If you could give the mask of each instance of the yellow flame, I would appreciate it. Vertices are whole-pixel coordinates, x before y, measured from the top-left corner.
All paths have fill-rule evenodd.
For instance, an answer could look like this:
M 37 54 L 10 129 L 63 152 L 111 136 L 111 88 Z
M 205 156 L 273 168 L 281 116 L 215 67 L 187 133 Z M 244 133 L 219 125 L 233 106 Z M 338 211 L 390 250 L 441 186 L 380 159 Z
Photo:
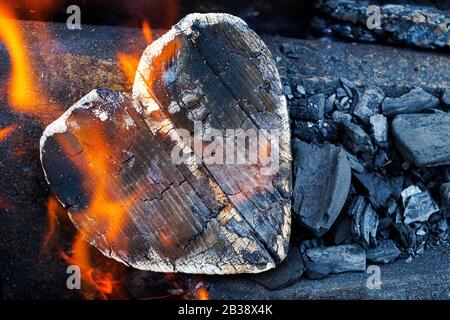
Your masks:
M 37 107 L 41 102 L 41 97 L 39 96 L 37 86 L 33 77 L 33 71 L 27 51 L 21 29 L 11 9 L 5 5 L 0 4 L 0 39 L 6 47 L 9 53 L 11 61 L 11 75 L 10 86 L 8 92 L 8 98 L 10 106 L 14 108 L 18 111 L 22 111 L 34 114 L 40 113 Z
M 119 66 L 122 72 L 126 77 L 131 85 L 133 85 L 136 72 L 139 62 L 139 57 L 135 55 L 128 54 L 122 53 L 117 53 L 117 58 L 119 62 Z

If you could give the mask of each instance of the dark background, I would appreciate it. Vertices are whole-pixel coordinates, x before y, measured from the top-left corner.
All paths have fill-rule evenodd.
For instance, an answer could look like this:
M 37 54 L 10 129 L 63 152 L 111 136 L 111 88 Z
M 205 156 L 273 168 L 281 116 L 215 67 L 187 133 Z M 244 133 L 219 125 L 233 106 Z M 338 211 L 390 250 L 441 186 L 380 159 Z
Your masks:
M 14 4 L 17 16 L 21 19 L 65 22 L 69 15 L 65 12 L 68 6 L 74 4 L 80 6 L 82 24 L 107 25 L 140 27 L 143 20 L 147 20 L 154 29 L 167 29 L 188 13 L 199 12 L 224 12 L 233 14 L 243 18 L 257 33 L 274 34 L 296 37 L 307 37 L 314 36 L 308 26 L 311 18 L 316 14 L 315 6 L 321 0 L 283 0 L 269 1 L 259 0 L 253 1 L 231 0 L 136 0 L 129 1 L 117 0 L 0 0 L 0 3 Z M 441 9 L 450 10 L 450 0 L 373 0 L 368 2 L 375 4 L 396 3 L 427 4 L 435 6 Z

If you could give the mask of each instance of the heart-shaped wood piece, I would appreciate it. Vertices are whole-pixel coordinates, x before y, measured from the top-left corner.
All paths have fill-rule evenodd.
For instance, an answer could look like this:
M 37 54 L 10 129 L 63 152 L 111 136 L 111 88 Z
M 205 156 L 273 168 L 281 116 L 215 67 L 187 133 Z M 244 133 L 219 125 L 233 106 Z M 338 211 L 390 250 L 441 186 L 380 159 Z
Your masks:
M 105 255 L 138 269 L 169 272 L 221 274 L 261 272 L 272 268 L 285 257 L 290 235 L 291 160 L 289 127 L 286 103 L 282 94 L 279 75 L 268 49 L 255 33 L 240 19 L 226 14 L 194 14 L 186 17 L 145 50 L 137 70 L 132 101 L 124 94 L 105 89 L 94 90 L 69 109 L 57 120 L 47 127 L 41 139 L 41 160 L 48 183 L 58 198 L 68 209 L 70 218 L 86 239 Z

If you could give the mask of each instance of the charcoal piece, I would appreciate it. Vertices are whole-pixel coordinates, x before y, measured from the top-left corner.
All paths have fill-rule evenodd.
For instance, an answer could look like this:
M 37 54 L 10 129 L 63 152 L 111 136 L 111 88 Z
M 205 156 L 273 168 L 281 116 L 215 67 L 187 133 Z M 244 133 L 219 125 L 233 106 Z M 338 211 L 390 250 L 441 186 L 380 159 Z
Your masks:
M 349 80 L 345 78 L 340 78 L 340 82 L 341 82 L 344 89 L 349 97 L 352 98 L 353 96 L 353 92 L 351 91 L 355 90 L 356 87 L 354 83 Z
M 443 93 L 441 97 L 441 100 L 445 107 L 450 107 L 450 89 L 444 89 Z
M 387 204 L 387 209 L 386 211 L 388 215 L 392 215 L 395 211 L 396 213 L 397 207 L 397 203 L 395 199 L 390 199 Z
M 289 100 L 293 98 L 293 96 L 291 88 L 289 85 L 285 85 L 284 87 L 283 85 L 282 91 L 283 93 Z
M 366 265 L 366 254 L 364 249 L 357 245 L 342 245 L 338 246 L 325 247 L 311 248 L 304 248 L 303 246 L 301 250 L 306 269 L 306 275 L 310 278 L 315 279 L 322 278 L 329 274 L 357 271 L 365 271 Z
M 336 94 L 333 94 L 326 98 L 324 107 L 324 111 L 327 115 L 328 114 L 333 111 L 334 107 L 334 105 L 336 98 Z
M 293 119 L 300 120 L 318 121 L 323 119 L 324 115 L 325 96 L 322 94 L 318 94 L 307 98 L 299 99 L 297 103 L 293 107 L 290 111 L 290 114 Z
M 442 233 L 445 233 L 448 229 L 448 223 L 447 219 L 443 219 L 439 220 L 439 221 L 437 225 L 437 229 Z
M 422 192 L 422 190 L 418 187 L 414 185 L 411 185 L 405 189 L 401 192 L 402 202 L 404 207 L 406 207 L 407 199 L 412 196 L 418 194 Z
M 393 227 L 393 231 L 394 239 L 397 240 L 400 245 L 405 249 L 409 249 L 415 246 L 416 242 L 416 239 L 415 234 L 413 229 L 412 229 L 407 225 L 403 223 L 395 223 L 391 226 Z
M 418 114 L 400 115 L 395 118 L 392 123 L 392 129 L 396 144 L 402 155 L 407 161 L 411 162 L 420 167 L 428 167 L 446 165 L 450 164 L 450 113 L 440 113 L 438 114 Z
M 304 96 L 306 95 L 306 91 L 304 87 L 300 85 L 297 85 L 296 88 L 296 93 L 300 95 L 300 96 Z
M 134 102 L 130 101 L 120 93 L 104 90 L 94 91 L 68 110 L 61 118 L 47 127 L 41 141 L 42 164 L 51 188 L 63 203 L 72 202 L 68 210 L 72 220 L 88 242 L 95 246 L 105 255 L 139 269 L 156 271 L 216 274 L 261 272 L 272 268 L 286 256 L 290 232 L 290 142 L 287 110 L 278 72 L 266 46 L 240 18 L 219 14 L 193 14 L 186 17 L 146 49 L 140 62 L 133 89 Z M 185 133 L 196 132 L 194 121 L 201 122 L 200 134 L 207 128 L 217 128 L 224 137 L 226 129 L 267 129 L 266 134 L 273 129 L 279 130 L 279 162 L 276 173 L 260 163 L 249 165 L 210 164 L 195 161 L 196 154 L 188 153 L 186 161 L 175 164 L 173 152 L 177 146 L 185 153 L 178 129 Z M 59 177 L 78 172 L 66 180 Z M 59 160 L 65 166 L 54 166 Z M 202 152 L 208 148 L 201 143 Z M 61 189 L 60 181 L 68 188 Z
M 378 173 L 354 173 L 354 175 L 359 182 L 361 183 L 368 193 L 368 197 L 370 201 L 375 208 L 379 208 L 384 207 L 391 196 L 396 196 L 397 191 L 397 187 L 395 181 L 386 178 Z
M 337 110 L 340 111 L 347 113 L 349 112 L 350 108 L 350 100 L 348 96 L 344 96 L 342 99 L 338 100 L 335 101 L 335 105 Z
M 320 129 L 323 139 L 329 142 L 337 142 L 339 139 L 339 130 L 336 124 L 332 120 L 328 119 L 326 119 L 323 123 L 322 127 Z
M 342 98 L 346 96 L 347 96 L 347 92 L 342 88 L 338 88 L 336 91 L 336 94 L 338 98 Z
M 393 240 L 380 240 L 375 248 L 371 248 L 367 250 L 366 254 L 368 260 L 374 263 L 380 263 L 384 264 L 389 263 L 396 259 L 401 253 L 401 252 L 398 248 Z
M 386 117 L 380 114 L 375 114 L 377 115 L 370 116 L 369 120 L 371 131 L 372 136 L 377 145 L 382 147 L 386 147 L 388 143 L 388 125 Z
M 352 232 L 354 240 L 363 247 L 366 248 L 376 245 L 376 236 L 378 227 L 379 219 L 377 213 L 373 209 L 370 203 L 367 203 L 362 196 L 357 196 L 353 201 L 351 205 L 350 204 L 349 214 L 352 218 Z
M 346 113 L 337 110 L 332 113 L 332 118 L 335 123 L 339 125 L 340 125 L 344 122 L 351 122 L 352 118 L 348 113 Z
M 373 163 L 376 168 L 382 168 L 384 167 L 391 162 L 385 150 L 380 148 L 380 149 L 377 150 Z
M 352 228 L 352 218 L 347 215 L 340 215 L 330 230 L 330 234 L 331 240 L 334 245 L 349 244 L 353 243 Z
M 323 235 L 329 229 L 336 219 L 340 212 L 345 202 L 349 191 L 351 179 L 351 170 L 347 158 L 340 148 L 327 144 L 321 146 L 312 144 L 308 144 L 299 140 L 295 140 L 293 144 L 295 184 L 293 194 L 293 208 L 294 214 L 300 223 L 319 236 Z
M 439 208 L 438 206 L 427 191 L 416 193 L 411 195 L 405 199 L 404 222 L 406 224 L 410 224 L 414 222 L 422 222 L 427 221 L 430 216 L 434 213 L 438 212 Z
M 323 140 L 323 134 L 318 124 L 314 122 L 304 121 L 295 121 L 294 124 L 293 136 L 303 141 L 308 142 L 322 142 Z
M 361 154 L 366 157 L 370 157 L 374 152 L 374 148 L 370 137 L 361 127 L 354 123 L 345 120 L 340 122 L 340 126 L 343 131 L 343 139 L 342 144 L 346 147 L 351 151 L 356 154 Z
M 356 94 L 353 103 L 352 114 L 361 121 L 367 124 L 369 123 L 369 119 L 380 111 L 381 104 L 385 96 L 383 90 L 375 86 L 369 86 L 361 90 L 355 90 Z
M 396 199 L 400 198 L 403 187 L 405 182 L 405 178 L 403 176 L 399 176 L 397 177 L 393 177 L 389 178 L 389 179 L 391 186 L 393 195 L 395 199 Z
M 421 88 L 414 88 L 408 93 L 397 98 L 385 98 L 382 104 L 382 108 L 383 114 L 389 117 L 392 117 L 399 114 L 404 114 L 417 113 L 429 109 L 437 107 L 439 103 L 439 99 L 426 92 Z
M 354 0 L 324 0 L 317 3 L 319 9 L 331 17 L 332 23 L 326 23 L 327 28 L 340 37 L 344 37 L 354 42 L 356 40 L 365 42 L 384 41 L 398 45 L 416 46 L 422 48 L 434 49 L 439 48 L 447 49 L 450 48 L 449 41 L 450 33 L 446 25 L 449 19 L 448 11 L 444 10 L 439 10 L 431 5 L 437 2 L 448 8 L 448 1 L 376 1 L 374 2 Z M 369 20 L 372 16 L 373 11 L 369 9 L 371 5 L 376 5 L 381 15 L 380 18 L 381 23 L 379 27 L 375 28 L 370 28 Z M 391 68 L 394 74 L 397 70 Z
M 251 276 L 251 279 L 257 282 L 265 287 L 270 290 L 279 290 L 288 286 L 300 279 L 305 271 L 305 267 L 300 253 L 299 247 L 296 245 L 291 245 L 286 258 L 277 268 L 261 273 Z
M 346 150 L 344 149 L 342 149 L 342 150 L 348 158 L 351 169 L 359 173 L 361 173 L 365 171 L 365 167 L 364 166 L 358 159 L 358 158 Z

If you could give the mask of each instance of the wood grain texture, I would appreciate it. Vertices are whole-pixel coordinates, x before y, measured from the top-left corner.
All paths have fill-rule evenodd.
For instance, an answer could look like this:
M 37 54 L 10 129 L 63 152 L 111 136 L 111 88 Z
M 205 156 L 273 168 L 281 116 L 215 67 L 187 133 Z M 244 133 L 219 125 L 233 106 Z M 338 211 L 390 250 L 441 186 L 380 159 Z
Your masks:
M 286 104 L 281 92 L 281 82 L 269 50 L 253 31 L 240 19 L 227 15 L 189 15 L 146 49 L 140 62 L 133 90 L 134 101 L 119 92 L 102 89 L 92 91 L 47 128 L 41 140 L 41 159 L 49 184 L 62 203 L 69 208 L 69 216 L 88 241 L 107 256 L 139 269 L 156 271 L 216 274 L 255 273 L 270 269 L 285 258 L 290 232 L 291 161 L 289 128 Z M 181 143 L 176 129 L 185 129 L 194 135 L 194 121 L 200 121 L 201 140 L 209 129 L 214 128 L 226 137 L 227 129 L 254 130 L 263 134 L 270 149 L 274 146 L 271 130 L 279 130 L 279 163 L 276 169 L 267 174 L 267 167 L 259 162 L 255 164 L 206 164 L 198 160 L 199 154 L 194 153 L 183 163 L 175 164 L 171 157 L 173 149 Z

